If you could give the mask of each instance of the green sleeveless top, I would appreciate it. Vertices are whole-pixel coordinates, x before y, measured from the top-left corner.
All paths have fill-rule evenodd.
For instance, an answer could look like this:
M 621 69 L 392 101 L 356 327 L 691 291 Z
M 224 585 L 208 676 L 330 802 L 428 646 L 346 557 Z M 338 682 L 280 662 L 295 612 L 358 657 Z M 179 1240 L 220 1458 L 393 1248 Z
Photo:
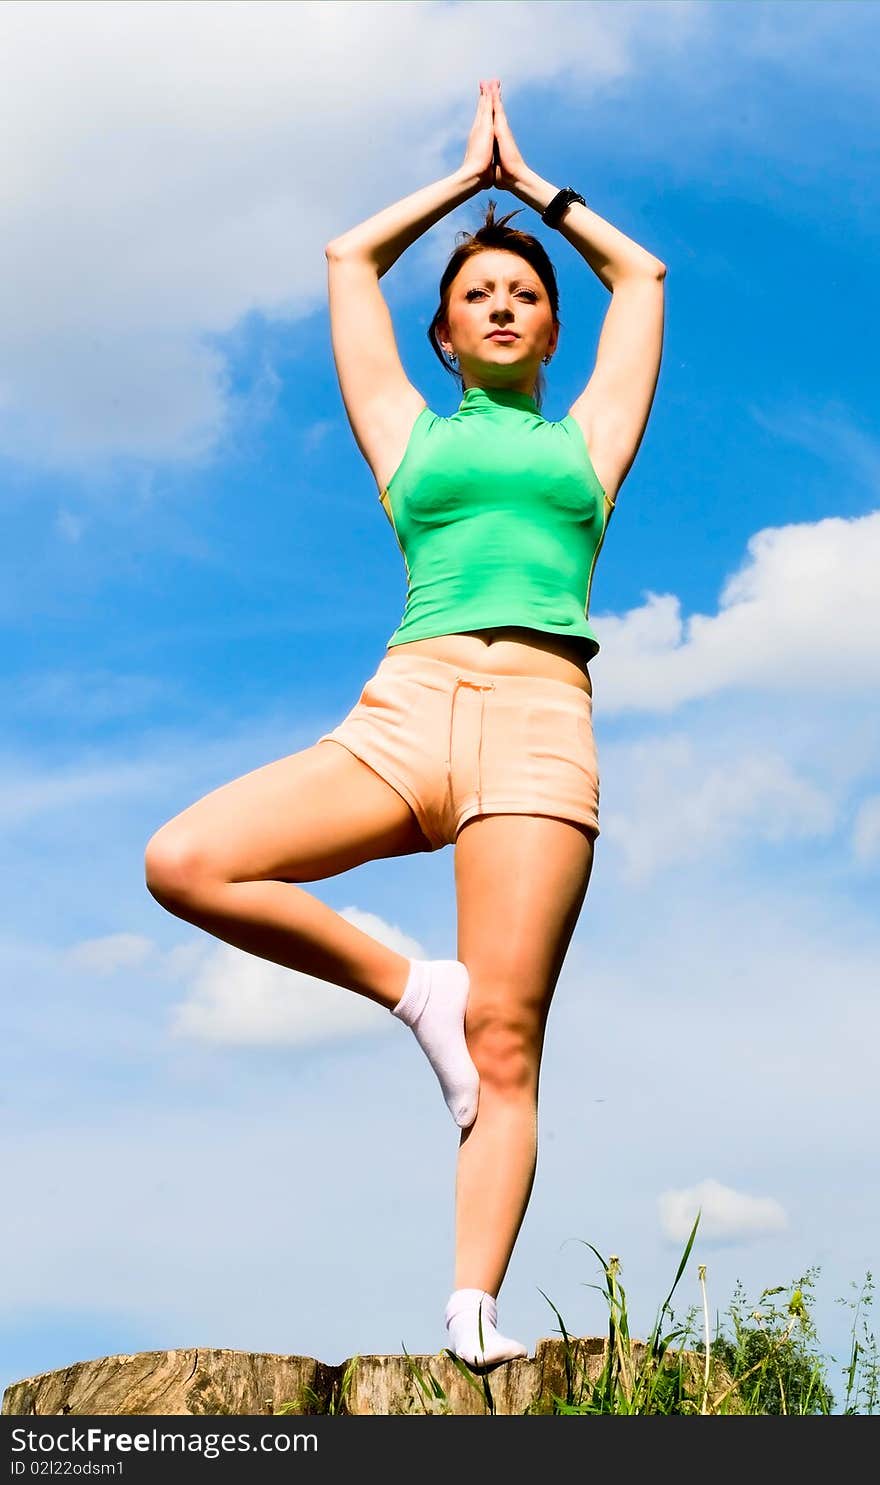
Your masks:
M 402 621 L 387 642 L 389 647 L 411 640 L 486 628 L 515 626 L 578 637 L 589 660 L 601 647 L 588 618 L 593 573 L 613 507 L 596 475 L 580 427 L 570 414 L 558 423 L 544 420 L 533 397 L 510 390 L 469 388 L 454 415 L 442 418 L 425 406 L 418 415 L 400 465 L 379 497 L 403 555 L 408 589 Z

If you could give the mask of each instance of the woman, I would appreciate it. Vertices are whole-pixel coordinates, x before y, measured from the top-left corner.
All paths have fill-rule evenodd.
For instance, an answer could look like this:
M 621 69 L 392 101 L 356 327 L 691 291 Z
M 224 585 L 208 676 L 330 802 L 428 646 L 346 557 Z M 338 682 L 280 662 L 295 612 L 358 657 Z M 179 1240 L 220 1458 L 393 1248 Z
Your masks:
M 146 847 L 146 884 L 162 906 L 230 944 L 367 996 L 411 1028 L 433 1067 L 461 1135 L 456 1187 L 456 1269 L 446 1317 L 450 1351 L 480 1372 L 528 1352 L 498 1331 L 496 1301 L 528 1203 L 536 1166 L 539 1069 L 548 1008 L 590 880 L 598 821 L 599 786 L 588 662 L 600 647 L 588 620 L 590 582 L 614 502 L 644 434 L 657 382 L 663 337 L 664 265 L 590 210 L 572 190 L 560 191 L 527 168 L 513 139 L 496 81 L 481 83 L 479 102 L 461 169 L 374 216 L 327 246 L 333 351 L 346 412 L 404 556 L 409 584 L 404 617 L 351 713 L 314 745 L 225 784 L 164 825 Z M 463 401 L 451 418 L 432 412 L 402 369 L 379 279 L 407 247 L 448 211 L 492 184 L 508 190 L 537 211 L 579 251 L 611 294 L 592 377 L 564 420 L 548 423 L 539 411 L 541 365 L 551 361 L 559 336 L 555 274 L 540 242 L 493 219 L 455 251 L 441 283 L 441 302 L 429 332 L 436 353 L 458 374 Z M 433 961 L 409 959 L 373 939 L 300 887 L 374 859 L 432 850 L 454 842 L 459 957 Z

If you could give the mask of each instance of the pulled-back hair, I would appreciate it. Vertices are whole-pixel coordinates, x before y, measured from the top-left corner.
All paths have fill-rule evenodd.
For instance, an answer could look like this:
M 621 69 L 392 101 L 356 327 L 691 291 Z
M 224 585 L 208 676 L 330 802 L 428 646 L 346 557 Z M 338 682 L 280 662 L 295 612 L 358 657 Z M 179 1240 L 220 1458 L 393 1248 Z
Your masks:
M 439 288 L 440 303 L 427 331 L 431 346 L 444 368 L 455 376 L 463 394 L 464 379 L 438 341 L 437 330 L 439 322 L 446 319 L 451 286 L 464 263 L 486 249 L 510 251 L 527 260 L 539 277 L 549 297 L 554 323 L 559 324 L 558 310 L 559 302 L 558 286 L 553 265 L 540 241 L 530 234 L 506 225 L 522 209 L 517 209 L 495 220 L 495 201 L 490 200 L 487 205 L 484 224 L 473 233 L 461 232 L 457 234 L 458 245 L 453 251 L 441 278 Z M 534 395 L 540 409 L 545 389 L 543 373 L 539 370 Z

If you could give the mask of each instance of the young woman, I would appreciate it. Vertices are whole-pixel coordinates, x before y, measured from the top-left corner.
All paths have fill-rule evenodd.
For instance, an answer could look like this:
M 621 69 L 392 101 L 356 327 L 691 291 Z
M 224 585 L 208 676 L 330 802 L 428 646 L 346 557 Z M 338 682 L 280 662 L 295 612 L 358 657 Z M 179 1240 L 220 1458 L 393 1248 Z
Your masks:
M 231 945 L 366 995 L 411 1028 L 434 1069 L 461 1135 L 456 1186 L 456 1279 L 446 1310 L 449 1349 L 479 1372 L 528 1352 L 498 1331 L 496 1301 L 529 1200 L 536 1168 L 539 1067 L 550 1002 L 589 883 L 598 824 L 599 783 L 588 663 L 600 646 L 587 617 L 593 571 L 615 501 L 642 439 L 660 371 L 665 265 L 589 209 L 569 187 L 561 192 L 529 169 L 516 147 L 495 80 L 482 84 L 462 167 L 349 231 L 327 246 L 333 352 L 347 415 L 403 554 L 408 579 L 406 609 L 375 674 L 341 724 L 312 745 L 217 789 L 162 826 L 146 847 L 146 884 L 162 906 Z M 491 185 L 509 190 L 568 238 L 611 293 L 592 377 L 563 420 L 551 423 L 540 414 L 541 366 L 551 361 L 560 333 L 555 272 L 539 240 L 493 219 L 455 250 L 440 284 L 440 304 L 428 332 L 434 350 L 459 379 L 463 399 L 453 416 L 436 415 L 405 375 L 379 280 L 408 246 L 452 208 Z M 457 959 L 411 960 L 370 937 L 296 884 L 329 878 L 370 860 L 438 849 L 453 842 L 458 916 Z

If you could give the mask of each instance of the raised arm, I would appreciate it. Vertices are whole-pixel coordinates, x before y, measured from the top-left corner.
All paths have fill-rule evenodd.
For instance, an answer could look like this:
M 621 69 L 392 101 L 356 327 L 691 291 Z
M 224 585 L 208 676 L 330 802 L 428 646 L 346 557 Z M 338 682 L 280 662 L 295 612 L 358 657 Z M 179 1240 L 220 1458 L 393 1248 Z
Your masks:
M 389 309 L 378 282 L 407 247 L 447 213 L 482 189 L 493 175 L 492 154 L 494 141 L 491 98 L 481 85 L 480 99 L 462 166 L 452 174 L 417 191 L 331 241 L 326 247 L 332 348 L 343 401 L 356 440 L 382 491 L 401 461 L 415 420 L 426 402 L 407 377 L 400 360 Z
M 590 265 L 612 297 L 601 331 L 594 370 L 586 386 L 569 411 L 581 428 L 596 472 L 612 505 L 634 460 L 646 428 L 658 380 L 663 341 L 666 267 L 662 262 L 585 205 L 574 201 L 567 207 L 558 229 Z M 501 161 L 496 182 L 542 213 L 559 190 L 527 167 L 513 139 L 496 82 L 492 89 L 494 126 Z

